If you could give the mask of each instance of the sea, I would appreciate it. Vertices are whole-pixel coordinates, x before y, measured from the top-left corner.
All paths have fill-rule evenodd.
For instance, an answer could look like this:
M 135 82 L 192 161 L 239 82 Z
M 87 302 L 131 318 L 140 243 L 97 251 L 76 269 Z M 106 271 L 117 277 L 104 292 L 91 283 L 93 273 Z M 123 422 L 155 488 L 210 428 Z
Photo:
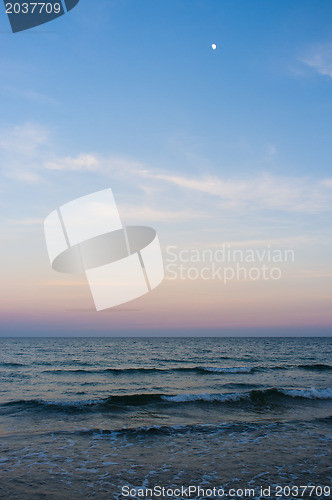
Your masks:
M 176 498 L 180 499 L 241 498 L 321 499 L 332 498 L 332 338 L 148 338 L 0 338 L 0 499 L 134 499 Z

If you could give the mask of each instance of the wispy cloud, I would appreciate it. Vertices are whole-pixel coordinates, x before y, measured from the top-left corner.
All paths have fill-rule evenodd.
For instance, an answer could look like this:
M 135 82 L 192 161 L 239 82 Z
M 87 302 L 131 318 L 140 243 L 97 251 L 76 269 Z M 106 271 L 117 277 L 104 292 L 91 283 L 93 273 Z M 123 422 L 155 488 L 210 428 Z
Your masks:
M 22 125 L 14 127 L 8 130 L 4 129 L 0 130 L 0 149 L 9 153 L 18 152 L 30 157 L 37 152 L 41 145 L 46 144 L 49 140 L 49 132 L 43 127 L 34 123 L 29 123 L 29 122 Z
M 311 49 L 307 55 L 300 58 L 301 62 L 302 62 L 311 68 L 317 71 L 320 75 L 324 75 L 328 76 L 332 79 L 332 43 L 327 43 L 318 45 Z
M 12 178 L 27 183 L 34 183 L 41 180 L 41 176 L 38 170 L 42 158 L 50 152 L 51 146 L 50 135 L 47 129 L 35 123 L 28 123 L 8 129 L 0 129 L 0 171 L 7 177 Z
M 45 94 L 40 92 L 36 92 L 35 90 L 23 87 L 24 88 L 20 88 L 12 85 L 0 85 L 0 89 L 3 93 L 7 94 L 23 99 L 54 106 L 59 103 L 53 98 Z
M 66 171 L 89 171 L 93 172 L 99 170 L 101 167 L 101 163 L 99 159 L 95 155 L 91 154 L 86 154 L 82 153 L 75 157 L 69 157 L 59 158 L 55 160 L 46 162 L 42 165 L 47 169 L 51 170 Z
M 331 179 L 314 180 L 307 178 L 292 178 L 278 177 L 264 173 L 251 179 L 226 179 L 219 177 L 206 175 L 198 177 L 177 176 L 151 172 L 146 170 L 141 172 L 143 176 L 157 180 L 171 183 L 185 190 L 195 191 L 218 198 L 221 206 L 225 208 L 240 209 L 246 208 L 259 209 L 270 209 L 286 211 L 316 213 L 332 209 Z
M 207 214 L 203 212 L 196 210 L 177 210 L 173 211 L 169 210 L 161 210 L 158 208 L 147 206 L 123 205 L 119 205 L 119 212 L 122 218 L 127 222 L 137 222 L 141 223 L 142 221 L 153 222 L 161 222 L 182 221 L 186 220 L 195 219 L 206 216 Z
M 144 220 L 183 220 L 212 215 L 211 206 L 214 214 L 219 210 L 241 212 L 250 210 L 261 211 L 283 211 L 302 213 L 320 213 L 332 210 L 332 178 L 324 178 L 277 176 L 266 173 L 257 174 L 253 177 L 234 175 L 213 175 L 206 173 L 194 176 L 190 176 L 180 173 L 175 175 L 163 170 L 156 171 L 152 167 L 134 159 L 118 155 L 99 155 L 88 151 L 69 156 L 60 156 L 55 154 L 51 136 L 48 130 L 36 124 L 28 123 L 0 133 L 0 167 L 7 176 L 26 183 L 35 183 L 44 179 L 53 181 L 56 172 L 62 183 L 66 173 L 81 173 L 80 180 L 84 174 L 95 174 L 106 183 L 120 180 L 126 191 L 131 193 L 132 204 L 124 208 L 130 218 L 139 214 Z M 144 195 L 145 202 L 142 207 L 142 200 Z

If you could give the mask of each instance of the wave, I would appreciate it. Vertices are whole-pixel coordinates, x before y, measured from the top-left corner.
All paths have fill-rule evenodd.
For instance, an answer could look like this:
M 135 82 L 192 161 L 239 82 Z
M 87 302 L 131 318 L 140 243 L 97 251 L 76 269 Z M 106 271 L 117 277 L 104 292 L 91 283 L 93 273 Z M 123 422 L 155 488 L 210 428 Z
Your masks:
M 332 424 L 332 415 L 331 415 L 324 417 L 320 417 L 316 419 L 318 421 L 322 423 L 331 424 Z
M 182 358 L 173 358 L 155 357 L 151 358 L 151 361 L 159 363 L 191 363 L 196 360 L 201 360 L 203 356 L 199 355 L 195 355 L 191 354 L 190 359 Z M 218 360 L 225 360 L 232 359 L 234 360 L 235 358 L 229 356 L 219 355 L 218 356 Z
M 309 389 L 282 389 L 280 390 L 284 395 L 292 397 L 310 399 L 332 399 L 332 390 L 331 388 L 321 389 L 317 389 L 313 387 Z
M 186 373 L 195 373 L 199 375 L 216 374 L 251 374 L 259 372 L 266 372 L 280 370 L 290 370 L 299 369 L 319 372 L 332 370 L 332 366 L 328 364 L 317 363 L 293 365 L 259 366 L 203 366 L 199 365 L 191 366 L 177 366 L 155 367 L 137 367 L 115 368 L 90 368 L 91 363 L 80 363 L 81 367 L 69 366 L 42 370 L 42 373 L 46 373 L 58 375 L 96 375 L 101 374 L 120 375 L 141 374 Z M 21 363 L 2 362 L 0 367 L 10 368 L 25 367 L 29 366 Z M 45 362 L 39 362 L 33 364 L 46 365 L 51 365 L 51 363 Z M 73 362 L 67 364 L 75 364 L 77 363 Z
M 168 368 L 142 367 L 118 368 L 92 369 L 62 369 L 44 370 L 43 373 L 58 374 L 112 374 L 116 375 L 125 374 L 133 374 L 138 373 L 142 374 L 163 373 L 177 372 L 188 373 L 195 373 L 199 374 L 216 373 L 224 374 L 231 373 L 251 373 L 255 371 L 255 368 L 249 367 L 213 367 L 195 366 L 193 367 L 172 367 Z
M 12 368 L 19 367 L 27 366 L 21 363 L 11 362 L 2 362 L 1 364 L 0 362 L 0 366 L 5 367 L 10 367 L 8 368 L 14 367 Z
M 248 367 L 227 367 L 223 368 L 213 367 L 202 367 L 204 368 L 199 368 L 204 372 L 224 373 L 249 373 L 253 372 L 256 368 Z
M 255 430 L 261 427 L 267 427 L 267 424 L 262 424 L 242 422 L 233 423 L 232 421 L 227 423 L 215 424 L 198 424 L 168 425 L 158 425 L 144 426 L 114 429 L 103 429 L 97 428 L 75 431 L 60 431 L 59 434 L 77 434 L 85 436 L 101 437 L 104 436 L 120 437 L 121 436 L 130 437 L 141 436 L 139 437 L 152 436 L 165 436 L 187 434 L 206 434 L 210 435 L 222 431 L 236 431 L 241 432 L 251 430 Z M 278 424 L 268 424 L 269 428 Z
M 241 401 L 241 400 L 254 402 L 276 402 L 281 399 L 290 398 L 298 398 L 315 400 L 321 400 L 332 399 L 332 388 L 320 389 L 312 388 L 308 389 L 283 389 L 273 388 L 262 390 L 253 390 L 249 392 L 242 393 L 234 392 L 236 393 L 214 394 L 207 393 L 199 394 L 180 394 L 173 396 L 162 396 L 162 400 L 177 403 L 194 402 L 222 402 Z
M 205 393 L 201 394 L 181 394 L 170 396 L 161 396 L 162 400 L 168 402 L 176 403 L 197 402 L 221 402 L 223 403 L 233 401 L 238 401 L 242 399 L 247 399 L 247 394 L 236 393 L 224 394 L 216 394 Z
M 327 364 L 324 364 L 314 363 L 312 364 L 302 364 L 298 365 L 298 369 L 299 368 L 312 371 L 327 371 L 332 370 L 332 366 Z
M 70 367 L 71 365 L 86 366 L 95 366 L 90 362 L 86 362 L 78 360 L 62 361 L 43 361 L 37 360 L 39 361 L 33 361 L 32 366 L 60 366 Z
M 11 411 L 41 410 L 69 412 L 96 411 L 107 411 L 124 409 L 136 406 L 158 405 L 197 404 L 276 404 L 286 402 L 290 402 L 296 398 L 300 400 L 328 400 L 332 399 L 332 388 L 320 389 L 312 388 L 308 389 L 295 389 L 273 388 L 261 390 L 252 390 L 248 392 L 219 393 L 181 394 L 170 395 L 166 394 L 160 394 L 142 393 L 126 395 L 113 395 L 105 399 L 78 401 L 55 401 L 33 400 L 19 400 L 3 403 L 0 408 Z

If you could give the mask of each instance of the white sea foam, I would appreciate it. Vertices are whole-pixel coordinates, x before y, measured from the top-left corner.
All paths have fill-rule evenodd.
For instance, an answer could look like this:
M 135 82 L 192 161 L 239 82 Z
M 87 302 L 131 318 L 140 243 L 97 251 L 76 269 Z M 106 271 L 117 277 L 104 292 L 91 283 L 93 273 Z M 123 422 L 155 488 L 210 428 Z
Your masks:
M 309 389 L 276 389 L 259 391 L 255 391 L 247 393 L 241 393 L 237 392 L 233 393 L 217 394 L 210 393 L 192 394 L 187 394 L 187 393 L 168 396 L 164 395 L 160 398 L 165 401 L 177 403 L 202 401 L 209 402 L 227 402 L 244 400 L 248 400 L 253 393 L 257 392 L 257 394 L 268 395 L 272 391 L 281 395 L 292 397 L 297 397 L 309 399 L 332 399 L 332 388 L 320 389 L 313 387 Z
M 332 390 L 331 388 L 321 389 L 317 389 L 314 387 L 309 388 L 311 389 L 280 389 L 280 392 L 288 396 L 294 397 L 298 397 L 310 399 L 332 399 Z
M 222 394 L 217 394 L 204 393 L 200 394 L 180 394 L 172 396 L 162 396 L 163 401 L 176 402 L 185 402 L 206 401 L 210 402 L 217 401 L 223 402 L 232 401 L 237 401 L 241 399 L 247 395 L 238 393 Z
M 204 370 L 212 372 L 221 373 L 248 373 L 252 372 L 252 368 L 250 367 L 226 367 L 222 368 L 214 367 L 203 367 Z

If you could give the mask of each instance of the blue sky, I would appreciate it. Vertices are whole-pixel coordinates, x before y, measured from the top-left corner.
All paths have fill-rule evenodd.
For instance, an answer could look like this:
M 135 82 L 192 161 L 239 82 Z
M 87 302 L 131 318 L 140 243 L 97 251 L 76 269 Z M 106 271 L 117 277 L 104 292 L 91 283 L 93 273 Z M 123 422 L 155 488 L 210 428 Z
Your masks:
M 306 64 L 331 43 L 331 5 L 327 2 L 203 1 L 144 1 L 81 0 L 79 7 L 67 15 L 47 25 L 11 37 L 5 32 L 8 27 L 6 16 L 1 17 L 3 44 L 6 48 L 1 57 L 2 121 L 6 127 L 27 121 L 40 123 L 52 130 L 64 153 L 81 151 L 83 143 L 87 149 L 107 152 L 114 151 L 155 163 L 158 156 L 160 166 L 168 168 L 171 159 L 184 169 L 190 169 L 192 165 L 184 164 L 179 148 L 207 157 L 218 171 L 230 168 L 242 172 L 247 168 L 267 168 L 266 155 L 276 147 L 279 158 L 271 160 L 268 169 L 279 173 L 312 174 L 314 162 L 316 172 L 329 173 L 329 141 L 328 130 L 330 114 L 330 78 Z M 213 41 L 219 46 L 215 52 L 210 49 Z
M 78 6 L 65 16 L 40 27 L 13 35 L 3 8 L 0 20 L 0 33 L 3 48 L 0 57 L 0 180 L 3 269 L 6 277 L 3 286 L 4 294 L 13 274 L 18 276 L 8 307 L 12 310 L 32 288 L 35 300 L 31 306 L 38 316 L 41 295 L 40 282 L 51 277 L 43 247 L 42 220 L 54 208 L 74 198 L 96 190 L 112 187 L 126 223 L 148 223 L 157 228 L 162 244 L 213 245 L 225 241 L 251 245 L 274 244 L 297 248 L 297 266 L 292 271 L 296 283 L 294 295 L 303 289 L 303 277 L 310 275 L 311 303 L 318 303 L 310 318 L 318 317 L 330 299 L 332 179 L 331 169 L 332 61 L 332 5 L 326 1 L 298 1 L 286 2 L 206 0 L 81 0 Z M 20 255 L 22 246 L 26 249 L 25 258 Z M 325 324 L 332 323 L 324 312 Z M 321 290 L 324 304 L 317 298 Z

